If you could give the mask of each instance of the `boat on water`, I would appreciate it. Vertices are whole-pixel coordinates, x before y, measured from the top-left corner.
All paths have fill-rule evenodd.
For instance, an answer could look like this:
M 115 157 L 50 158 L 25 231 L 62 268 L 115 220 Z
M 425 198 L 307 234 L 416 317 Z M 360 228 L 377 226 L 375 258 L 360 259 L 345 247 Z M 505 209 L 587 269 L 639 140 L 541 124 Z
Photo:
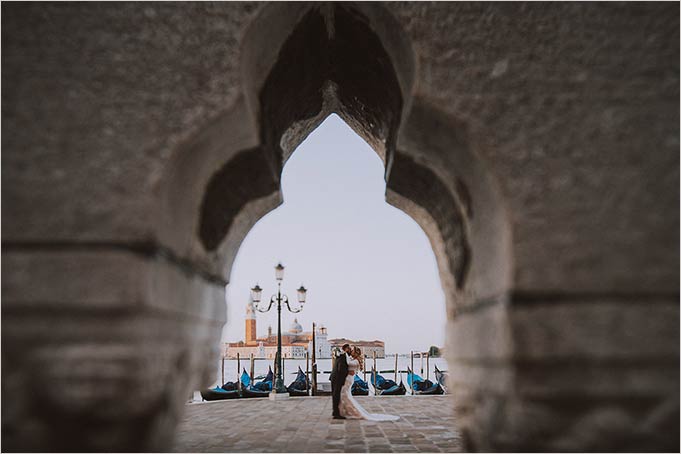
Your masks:
M 447 387 L 447 383 L 448 375 L 445 371 L 441 371 L 435 364 L 435 374 L 436 380 L 440 385 L 445 393 L 447 393 L 448 392 Z
M 214 388 L 200 391 L 203 401 L 209 401 L 231 399 L 243 397 L 239 389 L 239 382 L 227 382 L 220 387 L 218 385 Z M 251 384 L 251 379 L 245 368 L 240 377 L 241 387 L 242 391 L 248 388 Z
M 226 382 L 221 386 L 217 386 L 211 389 L 201 390 L 200 393 L 204 401 L 210 401 L 232 399 L 241 397 L 239 391 L 239 382 Z M 244 379 L 250 380 L 244 369 L 241 379 L 243 386 Z
M 306 375 L 299 366 L 297 374 L 295 379 L 287 388 L 290 396 L 307 396 L 309 395 L 308 391 L 310 388 Z
M 267 397 L 272 390 L 274 377 L 270 366 L 267 376 L 261 381 L 254 384 L 250 378 L 250 376 L 245 387 L 244 382 L 242 379 L 242 397 L 247 398 Z
M 428 379 L 424 379 L 412 371 L 408 367 L 407 382 L 408 386 L 414 390 L 414 394 L 423 395 L 437 395 L 444 394 L 444 390 L 439 383 L 434 383 Z
M 226 390 L 221 387 L 216 386 L 215 388 L 200 391 L 201 396 L 204 401 L 210 401 L 231 399 L 238 398 L 239 394 L 238 390 Z
M 371 382 L 373 383 L 376 390 L 376 395 L 402 395 L 406 394 L 406 388 L 401 380 L 399 385 L 394 381 L 383 377 L 374 370 L 372 370 L 371 375 Z
M 351 395 L 363 395 L 365 396 L 369 394 L 369 390 L 368 383 L 361 379 L 358 374 L 355 374 L 353 384 L 351 388 Z

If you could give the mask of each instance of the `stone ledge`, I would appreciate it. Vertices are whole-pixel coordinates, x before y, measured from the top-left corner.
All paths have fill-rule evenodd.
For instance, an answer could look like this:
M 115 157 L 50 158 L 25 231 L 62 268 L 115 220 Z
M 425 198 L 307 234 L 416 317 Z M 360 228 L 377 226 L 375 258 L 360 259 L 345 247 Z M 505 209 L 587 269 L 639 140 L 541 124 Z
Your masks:
M 449 367 L 450 379 L 448 389 L 451 393 L 458 397 L 476 389 L 501 395 L 511 390 L 518 395 L 529 398 L 558 398 L 591 396 L 595 398 L 613 398 L 660 397 L 669 396 L 678 388 L 679 374 L 677 362 L 651 362 L 647 364 L 625 362 L 592 361 L 575 359 L 563 361 L 514 361 L 491 363 L 456 362 Z
M 473 362 L 489 362 L 529 360 L 630 360 L 679 360 L 679 306 L 677 300 L 651 296 L 637 301 L 628 297 L 624 303 L 612 296 L 604 295 L 600 299 L 592 298 L 586 302 L 566 296 L 558 302 L 550 301 L 544 304 L 538 301 L 527 304 L 516 304 L 512 301 L 497 300 L 460 314 L 448 324 L 449 336 L 450 360 Z
M 223 286 L 207 281 L 199 275 L 163 259 L 147 256 L 124 250 L 93 248 L 93 250 L 42 250 L 38 249 L 2 251 L 3 281 L 2 288 L 3 314 L 7 312 L 47 310 L 58 311 L 129 311 L 156 310 L 199 318 L 224 324 L 226 314 Z

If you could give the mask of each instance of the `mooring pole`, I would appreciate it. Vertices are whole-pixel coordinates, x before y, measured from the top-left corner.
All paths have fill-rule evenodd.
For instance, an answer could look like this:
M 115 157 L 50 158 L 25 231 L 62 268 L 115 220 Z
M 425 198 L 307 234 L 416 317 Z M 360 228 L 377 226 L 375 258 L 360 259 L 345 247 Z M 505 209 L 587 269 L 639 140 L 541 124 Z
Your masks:
M 414 354 L 413 349 L 410 353 L 411 360 L 410 358 L 411 366 L 411 387 L 410 385 L 411 390 L 411 394 L 414 395 Z
M 429 371 L 430 369 L 429 364 L 429 360 L 430 354 L 428 353 L 426 353 L 426 379 L 429 379 Z
M 222 379 L 220 386 L 222 386 L 225 382 L 225 370 L 224 363 L 225 359 L 224 354 L 223 355 L 221 358 L 221 381 Z
M 398 370 L 398 355 L 396 352 L 395 356 L 395 360 L 394 381 L 397 382 Z
M 240 395 L 242 390 L 242 385 L 240 377 L 240 366 L 239 353 L 237 353 L 237 385 L 239 393 Z
M 255 360 L 254 355 L 252 352 L 250 355 L 250 372 L 251 380 L 254 376 L 254 362 Z
M 306 363 L 306 394 L 309 395 L 309 379 L 310 381 L 309 372 L 309 352 L 307 352 L 305 353 Z
M 316 352 L 316 323 L 313 322 L 312 331 L 312 392 L 312 396 L 315 396 L 317 391 L 317 375 Z
M 376 364 L 376 352 L 374 349 L 373 354 L 373 358 L 374 376 L 374 389 L 375 395 L 377 394 L 376 385 L 378 370 Z

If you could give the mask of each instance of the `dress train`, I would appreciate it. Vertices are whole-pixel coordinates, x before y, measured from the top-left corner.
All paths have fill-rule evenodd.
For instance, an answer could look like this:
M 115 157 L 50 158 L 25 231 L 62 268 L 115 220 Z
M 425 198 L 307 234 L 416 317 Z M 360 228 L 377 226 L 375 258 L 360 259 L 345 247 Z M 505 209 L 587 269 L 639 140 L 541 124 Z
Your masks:
M 364 419 L 372 421 L 397 421 L 399 416 L 384 414 L 376 414 L 368 413 L 357 401 L 351 393 L 352 386 L 354 382 L 354 375 L 348 374 L 341 390 L 341 397 L 339 405 L 340 414 L 349 419 Z

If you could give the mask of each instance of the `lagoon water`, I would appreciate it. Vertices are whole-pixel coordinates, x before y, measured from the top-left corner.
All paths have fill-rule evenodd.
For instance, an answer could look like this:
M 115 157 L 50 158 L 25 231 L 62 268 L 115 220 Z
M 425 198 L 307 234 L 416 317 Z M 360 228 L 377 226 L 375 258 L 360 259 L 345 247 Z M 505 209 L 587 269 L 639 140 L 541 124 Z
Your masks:
M 430 358 L 428 363 L 424 357 L 423 361 L 418 357 L 414 357 L 413 366 L 416 373 L 424 378 L 428 377 L 431 381 L 435 381 L 434 366 L 443 371 L 447 371 L 447 363 L 443 357 Z M 250 373 L 250 359 L 240 360 L 240 370 L 235 359 L 224 359 L 224 368 L 225 382 L 230 381 L 234 382 L 244 369 Z M 283 367 L 285 385 L 287 386 L 294 380 L 299 366 L 305 373 L 306 367 L 306 359 L 285 359 Z M 376 358 L 376 367 L 381 375 L 387 378 L 395 380 L 394 370 L 395 358 L 394 355 L 384 358 Z M 331 358 L 317 360 L 318 372 L 318 383 L 328 382 L 332 364 Z M 263 376 L 267 374 L 270 366 L 274 371 L 274 359 L 254 359 L 254 371 L 255 377 Z M 409 355 L 398 356 L 398 370 L 397 383 L 401 380 L 406 384 L 406 373 L 407 367 L 411 367 L 411 360 Z M 372 358 L 368 358 L 365 363 L 366 375 L 366 381 L 370 382 L 370 372 L 375 362 Z M 216 367 L 215 381 L 212 386 L 218 385 L 221 381 L 221 369 L 219 363 Z M 201 401 L 201 397 L 197 390 L 193 397 L 193 401 Z M 365 373 L 360 373 L 360 378 L 365 379 Z M 311 360 L 309 365 L 311 373 Z M 429 372 L 427 367 L 429 364 Z

